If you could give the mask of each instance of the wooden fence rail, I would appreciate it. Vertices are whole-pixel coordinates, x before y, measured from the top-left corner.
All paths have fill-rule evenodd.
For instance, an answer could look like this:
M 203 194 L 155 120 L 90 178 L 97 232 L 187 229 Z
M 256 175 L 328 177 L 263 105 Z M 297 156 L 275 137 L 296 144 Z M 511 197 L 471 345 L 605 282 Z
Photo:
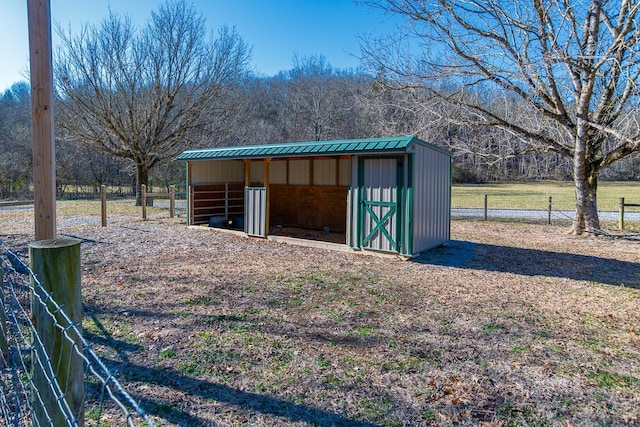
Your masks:
M 170 185 L 170 192 L 146 192 L 146 185 L 142 184 L 141 187 L 141 192 L 142 216 L 143 220 L 147 220 L 147 198 L 169 198 L 169 204 L 170 218 L 174 218 L 175 212 L 175 185 Z
M 33 200 L 30 201 L 0 201 L 0 208 L 3 207 L 26 206 L 35 205 Z

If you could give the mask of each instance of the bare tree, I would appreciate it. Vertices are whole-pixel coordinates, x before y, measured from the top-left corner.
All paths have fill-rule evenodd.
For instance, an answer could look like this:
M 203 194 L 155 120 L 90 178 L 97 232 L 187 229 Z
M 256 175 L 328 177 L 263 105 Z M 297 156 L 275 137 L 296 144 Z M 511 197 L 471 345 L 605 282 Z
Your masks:
M 172 158 L 185 148 L 218 130 L 228 109 L 219 108 L 227 89 L 243 77 L 251 55 L 250 50 L 233 28 L 221 27 L 216 37 L 208 37 L 204 18 L 191 7 L 182 2 L 168 2 L 153 13 L 146 27 L 138 30 L 128 18 L 119 17 L 112 13 L 98 26 L 86 26 L 77 36 L 60 30 L 61 46 L 55 66 L 57 90 L 62 129 L 77 142 L 132 161 L 137 169 L 137 188 L 147 183 L 150 169 Z
M 575 234 L 600 230 L 596 197 L 598 177 L 603 169 L 638 150 L 640 127 L 631 114 L 637 101 L 640 79 L 638 11 L 640 4 L 634 0 L 572 2 L 557 0 L 542 0 L 505 2 L 497 0 L 373 0 L 366 3 L 406 18 L 407 24 L 393 41 L 369 40 L 364 43 L 363 52 L 372 69 L 383 74 L 390 89 L 422 87 L 442 103 L 458 110 L 466 110 L 466 114 L 443 118 L 466 125 L 498 127 L 519 139 L 532 149 L 553 152 L 571 160 L 576 191 L 576 215 L 572 230 Z M 494 109 L 497 98 L 506 104 L 516 99 L 527 104 L 529 114 L 524 116 L 509 108 Z M 483 94 L 491 94 L 495 99 L 489 103 Z M 416 58 L 410 55 L 410 50 L 421 52 Z
M 29 84 L 25 82 L 20 82 L 14 84 L 0 96 L 0 153 L 0 196 L 7 195 L 13 197 L 29 192 L 29 188 L 32 181 L 32 140 L 30 106 L 31 97 Z

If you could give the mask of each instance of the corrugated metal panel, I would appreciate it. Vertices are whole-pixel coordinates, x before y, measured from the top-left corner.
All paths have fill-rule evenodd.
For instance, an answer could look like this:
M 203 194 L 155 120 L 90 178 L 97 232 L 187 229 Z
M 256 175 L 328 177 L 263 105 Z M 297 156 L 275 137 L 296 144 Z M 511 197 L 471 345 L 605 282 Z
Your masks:
M 313 185 L 323 185 L 332 186 L 337 184 L 336 179 L 337 159 L 333 158 L 326 159 L 313 159 Z
M 300 160 L 289 160 L 289 185 L 309 185 L 310 160 L 306 159 Z
M 270 163 L 269 172 L 269 180 L 270 184 L 286 184 L 287 174 L 287 165 L 285 160 L 275 160 Z
M 301 142 L 291 143 L 271 144 L 256 146 L 243 146 L 216 148 L 197 150 L 189 150 L 180 154 L 177 159 L 182 160 L 227 159 L 282 157 L 287 157 L 304 155 L 349 154 L 398 153 L 404 152 L 411 142 L 426 143 L 412 136 L 397 136 L 392 137 L 344 140 Z
M 191 174 L 191 180 L 192 184 L 202 183 L 225 182 L 240 182 L 244 181 L 243 175 L 244 171 L 243 162 L 238 160 L 226 161 L 216 160 L 205 162 L 192 162 L 190 170 Z
M 262 187 L 245 187 L 245 233 L 249 235 L 262 237 L 266 237 L 266 188 Z
M 253 184 L 264 184 L 264 161 L 251 161 L 250 166 L 250 182 Z
M 451 157 L 445 153 L 429 149 L 428 147 L 416 146 L 414 157 L 413 179 L 413 252 L 416 253 L 442 244 L 450 240 L 451 162 Z
M 339 181 L 338 185 L 343 186 L 349 186 L 351 183 L 351 160 L 348 158 L 339 158 Z M 357 173 L 355 176 L 357 177 Z

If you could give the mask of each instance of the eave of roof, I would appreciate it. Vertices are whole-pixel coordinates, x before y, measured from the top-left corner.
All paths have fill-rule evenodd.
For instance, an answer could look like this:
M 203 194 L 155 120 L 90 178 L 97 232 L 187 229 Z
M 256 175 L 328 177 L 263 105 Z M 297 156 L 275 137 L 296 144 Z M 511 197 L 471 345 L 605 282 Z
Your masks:
M 183 151 L 176 160 L 184 161 L 222 159 L 253 159 L 287 157 L 328 156 L 343 155 L 397 153 L 404 153 L 411 144 L 416 143 L 429 146 L 439 151 L 449 152 L 412 136 L 397 136 L 392 137 L 340 140 L 269 144 L 262 145 L 225 147 Z

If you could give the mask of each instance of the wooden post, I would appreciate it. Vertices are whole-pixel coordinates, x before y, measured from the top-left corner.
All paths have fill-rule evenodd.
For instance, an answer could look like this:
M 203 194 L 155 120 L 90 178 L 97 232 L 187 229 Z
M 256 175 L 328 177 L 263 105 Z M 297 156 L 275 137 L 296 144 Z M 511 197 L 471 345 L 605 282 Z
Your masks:
M 2 353 L 3 360 L 9 355 L 8 349 L 7 326 L 6 309 L 5 292 L 4 290 L 3 271 L 4 270 L 0 269 L 0 328 L 0 350 Z
M 31 306 L 34 326 L 42 346 L 37 342 L 33 342 L 32 376 L 34 389 L 38 390 L 39 398 L 32 397 L 34 425 L 67 426 L 69 418 L 77 420 L 78 426 L 83 426 L 84 380 L 83 358 L 77 353 L 82 351 L 82 344 L 61 314 L 56 311 L 51 302 L 43 294 L 44 290 L 53 297 L 58 305 L 62 307 L 70 321 L 80 330 L 82 323 L 80 241 L 75 239 L 55 239 L 36 242 L 29 246 L 30 265 L 40 285 L 32 279 Z M 47 377 L 56 379 L 71 412 L 67 412 L 64 405 L 57 401 L 57 397 L 49 391 L 52 387 Z M 50 360 L 50 366 L 46 363 L 44 372 L 37 360 Z M 71 340 L 66 337 L 62 330 L 66 330 Z M 44 404 L 44 408 L 40 406 L 40 398 Z M 47 415 L 51 420 L 51 425 L 47 420 Z
M 48 0 L 27 0 L 28 12 L 30 66 L 33 161 L 35 236 L 35 240 L 53 239 L 56 235 L 56 194 L 55 165 L 55 147 L 53 113 L 53 88 L 50 5 Z
M 147 202 L 146 185 L 142 183 L 141 188 L 141 194 L 142 214 L 142 218 L 143 220 L 147 220 Z
M 549 196 L 548 201 L 548 224 L 551 225 L 552 221 L 552 196 Z
M 175 185 L 171 185 L 170 187 L 169 196 L 169 202 L 170 218 L 174 218 L 175 204 Z
M 625 200 L 623 196 L 621 199 L 620 197 L 619 212 L 619 218 L 618 225 L 620 230 L 624 230 L 624 216 L 625 204 Z
M 225 181 L 224 188 L 225 186 L 224 193 L 224 215 L 226 220 L 228 221 L 229 219 L 229 183 Z
M 251 168 L 251 160 L 245 159 L 244 162 L 244 175 L 245 187 L 249 187 L 250 186 Z
M 107 196 L 106 185 L 101 185 L 101 223 L 102 227 L 106 227 L 107 225 Z
M 264 160 L 264 183 L 266 194 L 266 201 L 265 224 L 265 237 L 269 235 L 270 227 L 270 191 L 269 187 L 270 173 L 270 165 L 271 159 L 269 158 Z
M 484 196 L 484 220 L 487 221 L 488 219 L 488 196 L 486 193 Z

